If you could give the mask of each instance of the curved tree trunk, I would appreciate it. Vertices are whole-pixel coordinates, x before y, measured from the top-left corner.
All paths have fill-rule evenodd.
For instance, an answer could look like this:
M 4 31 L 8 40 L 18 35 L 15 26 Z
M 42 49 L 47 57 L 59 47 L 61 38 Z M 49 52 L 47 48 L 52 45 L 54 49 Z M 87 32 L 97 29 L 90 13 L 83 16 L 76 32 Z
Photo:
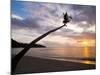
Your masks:
M 15 70 L 17 65 L 20 60 L 31 47 L 31 46 L 39 41 L 51 33 L 54 32 L 59 29 L 67 25 L 65 24 L 61 26 L 49 31 L 42 35 L 37 38 L 30 43 L 18 54 L 13 58 L 12 59 L 12 73 L 14 73 L 14 69 Z

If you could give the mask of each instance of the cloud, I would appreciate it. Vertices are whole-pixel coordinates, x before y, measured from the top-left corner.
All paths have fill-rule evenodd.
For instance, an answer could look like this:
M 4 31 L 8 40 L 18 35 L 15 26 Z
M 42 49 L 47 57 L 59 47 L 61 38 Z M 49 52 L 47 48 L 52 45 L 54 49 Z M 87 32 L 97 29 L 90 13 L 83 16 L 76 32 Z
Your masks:
M 23 20 L 25 19 L 20 16 L 13 14 L 10 16 L 15 19 L 22 20 Z
M 27 43 L 28 43 L 35 39 L 42 34 L 37 33 L 33 28 L 33 30 L 26 28 L 16 28 L 18 29 L 14 29 L 10 30 L 12 31 L 11 35 L 12 33 L 12 38 L 20 42 Z
M 85 5 L 87 6 L 83 5 L 72 5 L 71 9 L 73 10 L 75 14 L 74 19 L 76 22 L 79 21 L 86 21 L 90 24 L 95 24 L 96 22 L 96 7 L 95 6 L 91 6 Z M 78 13 L 78 14 L 77 15 L 77 13 Z
M 12 27 L 16 28 L 14 27 L 19 28 L 27 28 L 34 29 L 39 28 L 39 23 L 38 25 L 37 19 L 27 18 L 29 19 L 25 19 L 21 20 L 23 19 L 17 19 L 19 18 L 12 17 L 11 20 Z
M 72 14 L 73 19 L 72 22 L 72 23 L 76 24 L 74 23 L 78 23 L 76 25 L 80 26 L 79 27 L 84 27 L 82 28 L 86 27 L 84 28 L 91 26 L 89 25 L 95 24 L 95 19 L 96 15 L 94 14 L 96 14 L 95 10 L 96 10 L 95 6 L 91 6 L 77 5 L 60 4 L 56 4 L 46 3 L 48 4 L 44 3 L 40 3 L 34 2 L 36 3 L 31 4 L 33 3 L 27 3 L 23 4 L 26 5 L 26 9 L 28 9 L 28 11 L 27 11 L 30 15 L 32 17 L 37 17 L 42 19 L 38 21 L 40 22 L 38 23 L 45 25 L 51 26 L 51 25 L 55 26 L 59 26 L 62 25 L 63 17 L 62 13 L 63 14 L 66 10 L 67 11 Z M 83 30 L 81 28 L 79 29 Z M 35 5 L 35 10 L 34 8 Z M 85 22 L 86 24 L 83 23 Z
M 88 32 L 92 33 L 96 33 L 96 25 L 94 25 L 88 28 L 87 29 Z
M 77 36 L 73 36 L 72 38 L 77 39 L 75 40 L 82 39 L 96 39 L 96 37 L 95 33 L 84 32 L 82 33 L 81 34 Z
M 27 40 L 23 40 L 23 42 L 28 42 L 35 39 L 37 37 L 47 32 L 48 31 L 60 26 L 63 25 L 63 13 L 65 13 L 67 11 L 69 15 L 71 15 L 73 19 L 72 20 L 71 22 L 67 24 L 67 27 L 63 27 L 62 29 L 58 30 L 55 32 L 49 35 L 49 38 L 46 38 L 40 41 L 39 43 L 46 44 L 51 47 L 57 46 L 61 46 L 65 47 L 71 45 L 75 45 L 77 40 L 80 39 L 86 39 L 84 38 L 91 39 L 95 39 L 95 27 L 96 23 L 95 19 L 96 15 L 96 10 L 95 6 L 76 5 L 68 4 L 63 4 L 51 3 L 29 2 L 19 2 L 23 8 L 18 8 L 21 9 L 21 12 L 17 10 L 17 16 L 16 13 L 13 14 L 11 19 L 12 29 L 12 36 L 17 39 L 20 40 L 25 38 Z M 22 11 L 26 13 L 26 15 L 23 13 L 22 12 Z M 23 16 L 25 17 L 20 17 Z M 61 41 L 58 40 L 60 39 Z M 13 10 L 12 12 L 14 12 Z M 19 16 L 20 15 L 22 16 Z
M 69 47 L 67 46 L 75 45 L 76 44 L 76 40 L 75 40 L 71 38 L 65 37 L 58 35 L 56 35 L 52 37 L 52 35 L 47 36 L 49 37 L 45 37 L 45 39 L 43 39 L 37 43 L 40 43 L 46 45 L 48 47 L 60 47 L 58 48 L 65 47 Z

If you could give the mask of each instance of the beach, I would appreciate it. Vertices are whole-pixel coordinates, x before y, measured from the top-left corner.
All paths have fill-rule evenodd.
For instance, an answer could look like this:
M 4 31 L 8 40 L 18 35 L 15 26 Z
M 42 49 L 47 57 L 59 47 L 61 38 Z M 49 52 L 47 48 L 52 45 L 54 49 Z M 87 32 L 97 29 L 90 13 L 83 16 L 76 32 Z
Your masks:
M 96 67 L 96 65 L 94 64 L 87 64 L 74 62 L 68 61 L 63 61 L 51 59 L 40 58 L 38 57 L 24 56 L 20 61 L 17 66 L 17 67 L 15 71 L 16 74 L 21 74 L 36 73 L 51 72 L 56 72 L 65 71 L 69 71 L 82 70 L 86 70 L 95 69 Z

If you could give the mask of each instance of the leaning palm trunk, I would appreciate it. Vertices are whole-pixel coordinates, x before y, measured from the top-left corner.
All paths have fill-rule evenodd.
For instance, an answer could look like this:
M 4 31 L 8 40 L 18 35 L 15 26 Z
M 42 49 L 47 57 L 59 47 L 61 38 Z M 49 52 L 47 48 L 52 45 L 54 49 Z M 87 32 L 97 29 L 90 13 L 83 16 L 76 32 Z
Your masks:
M 54 32 L 59 29 L 67 25 L 65 24 L 61 26 L 49 31 L 46 33 L 40 36 L 27 45 L 22 51 L 13 58 L 12 59 L 12 73 L 14 73 L 14 69 L 15 70 L 17 65 L 20 60 L 31 47 L 33 45 L 48 35 L 53 32 Z

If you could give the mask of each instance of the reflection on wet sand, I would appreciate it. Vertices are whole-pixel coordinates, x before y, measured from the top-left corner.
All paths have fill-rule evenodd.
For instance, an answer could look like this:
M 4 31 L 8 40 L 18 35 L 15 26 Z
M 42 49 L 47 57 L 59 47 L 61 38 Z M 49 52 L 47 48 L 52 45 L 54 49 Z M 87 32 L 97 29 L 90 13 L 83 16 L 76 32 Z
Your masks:
M 89 47 L 84 47 L 84 50 L 82 50 L 83 52 L 82 51 L 83 55 L 82 53 L 83 57 L 89 58 L 91 51 L 89 54 Z M 95 61 L 83 60 L 85 61 L 83 61 L 80 63 L 87 64 L 96 64 Z
M 95 61 L 90 61 L 84 60 L 86 61 L 82 61 L 81 63 L 86 64 L 96 64 Z

